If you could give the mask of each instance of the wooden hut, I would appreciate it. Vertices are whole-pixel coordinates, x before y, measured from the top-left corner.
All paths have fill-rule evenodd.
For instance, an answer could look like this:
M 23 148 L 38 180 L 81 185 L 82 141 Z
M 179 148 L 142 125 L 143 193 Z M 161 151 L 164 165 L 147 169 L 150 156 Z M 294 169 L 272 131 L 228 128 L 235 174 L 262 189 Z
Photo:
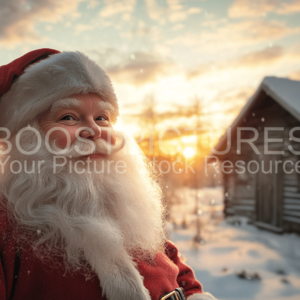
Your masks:
M 300 232 L 300 82 L 284 78 L 266 77 L 255 93 L 248 101 L 227 132 L 232 135 L 224 134 L 211 154 L 210 161 L 219 161 L 218 167 L 223 174 L 225 212 L 225 216 L 246 216 L 259 227 L 278 232 Z

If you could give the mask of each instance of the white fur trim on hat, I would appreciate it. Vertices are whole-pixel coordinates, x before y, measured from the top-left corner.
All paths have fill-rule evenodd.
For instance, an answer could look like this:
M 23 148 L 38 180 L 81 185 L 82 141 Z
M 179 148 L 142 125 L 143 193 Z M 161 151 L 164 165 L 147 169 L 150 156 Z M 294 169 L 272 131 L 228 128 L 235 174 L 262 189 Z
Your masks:
M 112 115 L 112 122 L 115 122 L 118 115 L 118 108 L 117 99 L 110 80 L 106 73 L 100 66 L 83 54 L 79 52 L 64 52 L 51 55 L 46 59 L 32 65 L 26 69 L 24 73 L 13 83 L 9 91 L 2 96 L 0 103 L 0 127 L 5 127 L 9 129 L 11 133 L 15 133 L 21 128 L 27 125 L 40 114 L 48 109 L 54 101 L 65 98 L 74 94 L 79 94 L 96 93 L 101 96 L 102 100 L 111 104 L 114 109 Z
M 200 293 L 194 294 L 188 297 L 187 296 L 187 300 L 218 300 L 210 294 L 211 293 Z

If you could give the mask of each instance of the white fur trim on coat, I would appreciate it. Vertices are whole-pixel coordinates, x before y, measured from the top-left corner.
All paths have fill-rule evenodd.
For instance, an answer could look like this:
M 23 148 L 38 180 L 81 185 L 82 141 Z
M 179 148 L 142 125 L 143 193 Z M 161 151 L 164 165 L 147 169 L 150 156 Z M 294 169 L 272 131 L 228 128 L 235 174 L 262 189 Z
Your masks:
M 188 297 L 187 296 L 187 300 L 218 300 L 210 294 L 211 293 L 200 293 L 194 294 Z
M 9 129 L 11 133 L 15 133 L 21 128 L 28 124 L 40 114 L 48 109 L 54 101 L 65 98 L 74 94 L 78 94 L 97 93 L 105 101 L 111 104 L 114 109 L 112 115 L 112 122 L 115 122 L 118 115 L 118 108 L 117 99 L 110 80 L 106 73 L 100 66 L 83 54 L 79 52 L 64 52 L 51 55 L 46 59 L 32 65 L 26 69 L 24 73 L 13 83 L 9 91 L 2 96 L 0 103 L 0 127 L 5 127 Z

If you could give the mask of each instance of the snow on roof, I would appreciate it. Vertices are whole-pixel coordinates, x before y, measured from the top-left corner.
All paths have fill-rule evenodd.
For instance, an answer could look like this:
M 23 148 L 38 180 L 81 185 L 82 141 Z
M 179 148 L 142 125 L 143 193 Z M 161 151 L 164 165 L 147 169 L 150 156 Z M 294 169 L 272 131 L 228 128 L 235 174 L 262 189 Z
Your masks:
M 238 125 L 245 116 L 249 108 L 253 105 L 257 98 L 259 94 L 263 91 L 276 101 L 285 109 L 298 120 L 300 121 L 300 81 L 296 81 L 285 78 L 271 77 L 265 77 L 255 93 L 248 101 L 239 114 L 230 127 L 233 129 Z M 226 140 L 227 135 L 225 133 L 220 139 L 215 148 L 215 149 L 219 149 L 223 144 Z
M 296 81 L 285 78 L 269 77 L 265 77 L 261 85 L 261 89 L 263 90 L 283 107 L 298 120 L 300 120 L 300 81 Z

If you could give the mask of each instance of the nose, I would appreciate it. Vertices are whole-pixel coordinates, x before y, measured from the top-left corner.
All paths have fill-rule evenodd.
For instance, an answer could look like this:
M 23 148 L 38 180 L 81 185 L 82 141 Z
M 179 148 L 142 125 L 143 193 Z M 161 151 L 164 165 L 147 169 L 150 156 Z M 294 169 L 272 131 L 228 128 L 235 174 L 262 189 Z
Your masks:
M 87 124 L 87 126 L 83 128 L 79 135 L 83 138 L 93 140 L 95 140 L 101 137 L 101 128 L 96 124 Z
M 92 140 L 94 141 L 100 138 L 104 139 L 104 140 L 113 145 L 117 144 L 116 143 L 116 136 L 114 130 L 110 127 L 101 127 L 94 123 L 95 124 L 90 124 L 81 131 L 79 135 L 83 138 Z M 89 130 L 87 129 L 88 127 L 89 129 Z

